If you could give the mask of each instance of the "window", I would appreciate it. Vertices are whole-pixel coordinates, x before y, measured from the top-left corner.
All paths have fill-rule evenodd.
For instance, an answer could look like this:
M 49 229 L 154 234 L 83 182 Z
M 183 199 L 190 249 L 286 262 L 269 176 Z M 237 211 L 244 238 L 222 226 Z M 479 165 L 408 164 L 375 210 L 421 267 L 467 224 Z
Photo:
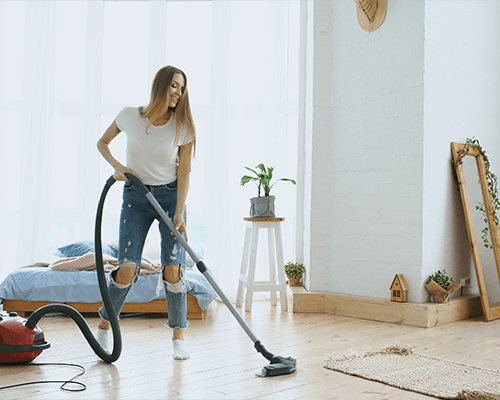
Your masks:
M 52 253 L 55 248 L 71 241 L 93 237 L 95 213 L 100 192 L 113 170 L 97 152 L 96 142 L 123 106 L 145 105 L 149 100 L 150 86 L 156 70 L 169 63 L 182 68 L 187 73 L 191 105 L 197 129 L 197 155 L 194 162 L 188 203 L 190 240 L 204 242 L 221 226 L 223 238 L 217 235 L 221 252 L 243 243 L 241 219 L 248 211 L 248 197 L 253 188 L 239 188 L 239 182 L 244 166 L 260 163 L 278 164 L 276 172 L 286 176 L 295 176 L 298 93 L 298 50 L 299 2 L 278 0 L 225 2 L 197 1 L 100 1 L 68 2 L 0 2 L 0 119 L 2 183 L 9 193 L 0 199 L 2 232 L 0 239 L 4 268 L 13 269 Z M 117 238 L 121 191 L 113 187 L 106 200 L 102 239 L 109 241 Z M 277 185 L 276 190 L 291 194 L 279 204 L 293 225 L 295 195 L 293 189 Z M 125 135 L 120 135 L 111 143 L 113 155 L 124 162 Z M 288 229 L 289 237 L 285 237 L 285 251 L 292 252 L 293 229 Z M 226 261 L 233 264 L 240 255 L 235 251 Z M 229 197 L 227 205 L 220 205 L 220 199 Z M 259 21 L 259 30 L 255 29 L 255 20 Z

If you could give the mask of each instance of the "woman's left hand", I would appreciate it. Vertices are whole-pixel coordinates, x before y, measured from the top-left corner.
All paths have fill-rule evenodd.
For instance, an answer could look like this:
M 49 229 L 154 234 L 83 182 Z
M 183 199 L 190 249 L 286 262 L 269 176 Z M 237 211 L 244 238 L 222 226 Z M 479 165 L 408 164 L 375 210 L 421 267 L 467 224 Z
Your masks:
M 175 214 L 173 220 L 175 227 L 184 237 L 187 242 L 188 240 L 187 231 L 185 222 L 183 216 L 178 214 Z

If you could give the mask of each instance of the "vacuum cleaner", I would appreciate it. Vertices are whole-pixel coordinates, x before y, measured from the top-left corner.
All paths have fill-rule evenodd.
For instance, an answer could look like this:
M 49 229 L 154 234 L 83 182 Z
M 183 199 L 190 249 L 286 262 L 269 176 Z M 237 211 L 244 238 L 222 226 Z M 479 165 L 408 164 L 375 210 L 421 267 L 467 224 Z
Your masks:
M 50 347 L 50 343 L 45 340 L 43 332 L 37 325 L 38 321 L 48 313 L 63 313 L 72 318 L 78 326 L 89 344 L 96 354 L 105 362 L 112 363 L 119 358 L 122 348 L 122 343 L 117 311 L 113 309 L 107 286 L 103 263 L 101 232 L 103 211 L 105 198 L 109 190 L 116 181 L 111 175 L 102 191 L 97 210 L 94 239 L 97 276 L 102 299 L 109 316 L 113 337 L 113 349 L 110 354 L 98 343 L 82 315 L 72 307 L 62 304 L 55 304 L 44 306 L 32 313 L 28 320 L 18 317 L 16 313 L 2 314 L 0 318 L 0 363 L 24 363 L 32 361 L 44 350 Z M 209 282 L 252 341 L 256 350 L 264 356 L 270 363 L 263 368 L 260 376 L 265 377 L 284 375 L 293 373 L 296 369 L 296 360 L 291 357 L 283 357 L 270 353 L 255 335 L 238 311 L 221 290 L 203 261 L 200 259 L 181 234 L 177 230 L 169 217 L 145 185 L 134 175 L 127 173 L 126 177 L 139 188 L 158 213 L 163 221 L 190 255 L 199 270 Z
M 105 362 L 112 363 L 118 359 L 122 350 L 122 343 L 117 311 L 113 307 L 109 295 L 103 263 L 101 232 L 104 203 L 105 198 L 111 186 L 116 180 L 110 178 L 102 191 L 96 215 L 94 244 L 95 248 L 96 268 L 101 296 L 109 316 L 113 337 L 113 349 L 110 354 L 98 343 L 84 317 L 74 308 L 64 304 L 53 304 L 44 306 L 33 312 L 27 320 L 18 316 L 15 312 L 1 315 L 0 326 L 0 363 L 7 364 L 30 362 L 40 355 L 42 351 L 49 348 L 51 343 L 46 342 L 42 329 L 36 325 L 42 317 L 49 313 L 63 313 L 73 319 L 80 329 L 89 344 L 96 354 Z

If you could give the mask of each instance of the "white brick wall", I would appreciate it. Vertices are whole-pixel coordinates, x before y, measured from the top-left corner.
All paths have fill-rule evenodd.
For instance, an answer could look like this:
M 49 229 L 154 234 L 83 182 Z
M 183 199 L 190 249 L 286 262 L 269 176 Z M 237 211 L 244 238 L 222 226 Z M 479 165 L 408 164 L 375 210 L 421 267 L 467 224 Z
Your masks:
M 347 293 L 388 299 L 390 282 L 396 273 L 403 273 L 409 285 L 409 300 L 421 302 L 429 299 L 422 283 L 429 274 L 440 268 L 456 274 L 472 274 L 459 196 L 453 187 L 450 165 L 450 143 L 473 135 L 489 142 L 491 150 L 497 150 L 500 143 L 500 94 L 499 75 L 500 34 L 497 21 L 500 16 L 500 2 L 476 1 L 455 2 L 450 15 L 450 1 L 389 1 L 386 20 L 380 29 L 369 34 L 358 26 L 354 1 L 305 1 L 302 9 L 308 11 L 308 49 L 303 52 L 307 77 L 301 81 L 304 104 L 302 145 L 311 152 L 298 158 L 303 164 L 305 182 L 299 190 L 299 216 L 303 218 L 304 226 L 299 225 L 297 236 L 303 236 L 303 246 L 298 247 L 297 259 L 303 259 L 308 269 L 306 283 L 309 290 Z M 442 56 L 446 49 L 449 57 Z

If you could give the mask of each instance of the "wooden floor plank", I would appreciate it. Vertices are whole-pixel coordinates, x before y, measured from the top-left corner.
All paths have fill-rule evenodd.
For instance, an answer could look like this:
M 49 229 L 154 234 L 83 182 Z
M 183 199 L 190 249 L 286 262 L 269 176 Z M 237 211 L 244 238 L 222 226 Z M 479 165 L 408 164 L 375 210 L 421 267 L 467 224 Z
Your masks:
M 268 378 L 256 377 L 268 361 L 255 351 L 251 340 L 222 303 L 213 302 L 203 320 L 193 320 L 184 335 L 192 357 L 185 361 L 172 360 L 171 331 L 164 326 L 166 315 L 137 315 L 124 318 L 120 321 L 123 341 L 122 356 L 113 364 L 105 364 L 95 355 L 72 320 L 63 316 L 46 316 L 39 323 L 52 347 L 41 354 L 34 362 L 67 362 L 83 364 L 87 373 L 78 379 L 87 385 L 87 391 L 69 394 L 60 391 L 58 384 L 46 384 L 0 391 L 0 398 L 25 400 L 30 399 L 149 399 L 319 399 L 379 400 L 386 399 L 413 400 L 431 399 L 430 397 L 325 369 L 323 365 L 329 356 L 336 357 L 346 354 L 377 350 L 397 341 L 411 345 L 416 352 L 493 369 L 500 369 L 500 321 L 485 322 L 481 317 L 452 323 L 428 329 L 327 314 L 295 314 L 291 311 L 281 313 L 280 306 L 271 306 L 269 300 L 255 299 L 250 313 L 239 310 L 258 338 L 273 354 L 297 358 L 297 371 L 290 375 Z M 72 369 L 60 369 L 32 365 L 28 366 L 0 366 L 0 385 L 45 379 L 67 379 L 78 372 Z M 99 321 L 95 315 L 85 315 L 90 327 L 95 330 Z

